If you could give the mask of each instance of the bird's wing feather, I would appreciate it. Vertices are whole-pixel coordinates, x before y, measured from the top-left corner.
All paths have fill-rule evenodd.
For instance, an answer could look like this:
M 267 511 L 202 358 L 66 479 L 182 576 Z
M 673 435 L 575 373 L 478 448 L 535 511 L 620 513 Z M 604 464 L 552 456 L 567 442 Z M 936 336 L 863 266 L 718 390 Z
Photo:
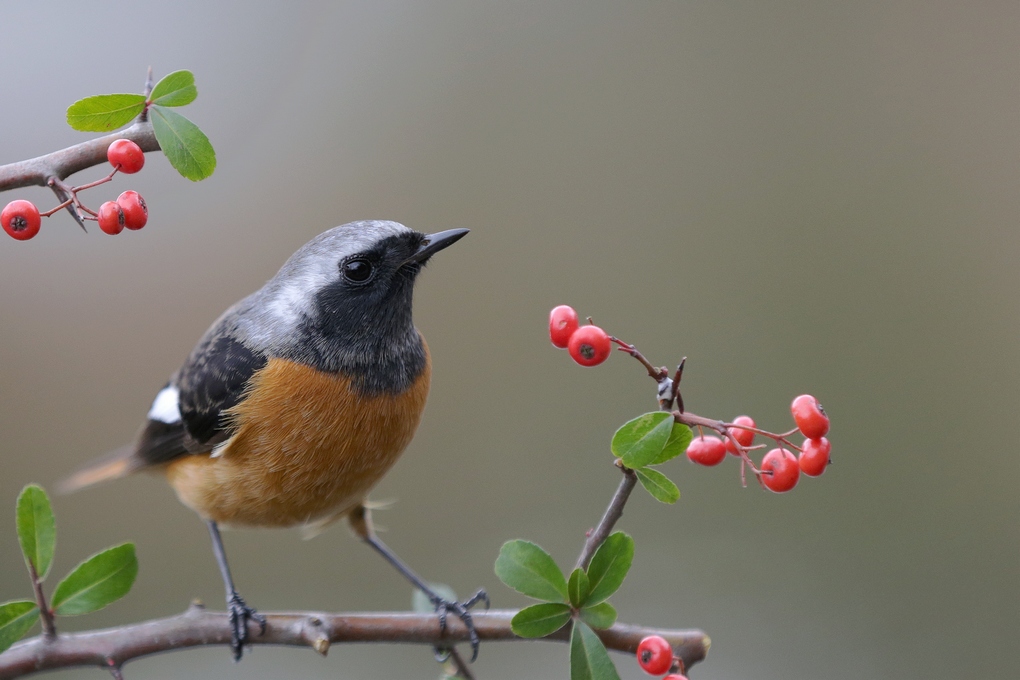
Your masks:
M 267 359 L 265 355 L 252 350 L 228 335 L 215 335 L 204 339 L 192 353 L 187 362 L 157 397 L 149 414 L 149 418 L 139 438 L 135 455 L 147 464 L 163 463 L 185 454 L 206 453 L 230 436 L 230 422 L 224 413 L 241 400 L 252 376 L 266 365 Z

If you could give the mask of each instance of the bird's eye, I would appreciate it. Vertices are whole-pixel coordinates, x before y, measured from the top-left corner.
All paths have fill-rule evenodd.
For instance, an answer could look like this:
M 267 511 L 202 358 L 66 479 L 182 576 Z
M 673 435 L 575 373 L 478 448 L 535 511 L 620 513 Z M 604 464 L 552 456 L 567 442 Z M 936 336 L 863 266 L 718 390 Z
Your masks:
M 363 283 L 369 280 L 373 273 L 373 266 L 368 260 L 362 259 L 353 259 L 341 263 L 340 267 L 343 277 L 348 281 L 354 283 Z

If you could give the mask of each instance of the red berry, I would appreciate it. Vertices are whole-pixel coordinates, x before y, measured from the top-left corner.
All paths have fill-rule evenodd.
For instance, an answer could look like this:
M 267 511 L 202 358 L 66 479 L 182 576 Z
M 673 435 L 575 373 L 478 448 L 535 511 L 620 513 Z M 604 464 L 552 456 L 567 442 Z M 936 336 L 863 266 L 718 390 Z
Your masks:
M 755 434 L 753 431 L 747 430 L 741 428 L 734 427 L 729 429 L 729 431 L 741 446 L 748 447 L 752 445 Z M 756 427 L 755 421 L 747 415 L 742 415 L 737 417 L 732 421 L 734 425 L 741 425 L 749 427 Z M 739 455 L 738 451 L 729 438 L 726 438 L 725 445 L 727 451 L 734 455 Z
M 144 154 L 138 145 L 133 141 L 126 139 L 118 139 L 109 146 L 107 152 L 108 160 L 115 168 L 119 166 L 120 171 L 126 174 L 132 174 L 137 172 L 142 169 L 145 160 Z
M 129 190 L 120 194 L 116 202 L 122 208 L 124 215 L 124 226 L 130 230 L 138 230 L 145 226 L 147 219 L 147 207 L 143 198 L 135 191 Z
M 796 424 L 805 437 L 812 439 L 822 438 L 829 430 L 829 419 L 822 407 L 812 395 L 801 395 L 794 399 L 791 405 L 791 411 Z
M 829 462 L 831 447 L 831 443 L 824 437 L 817 439 L 807 439 L 802 446 L 802 452 L 799 457 L 799 467 L 806 475 L 814 477 L 822 474 Z
M 665 639 L 657 635 L 652 635 L 641 640 L 637 649 L 637 657 L 639 664 L 644 671 L 651 675 L 660 675 L 665 673 L 672 667 L 674 659 L 672 647 Z
M 687 448 L 686 455 L 692 462 L 707 466 L 714 466 L 722 462 L 726 455 L 726 448 L 724 443 L 719 437 L 711 436 L 702 436 L 694 438 Z
M 768 474 L 763 474 L 761 479 L 765 487 L 777 493 L 789 491 L 797 484 L 799 478 L 800 470 L 796 457 L 789 451 L 777 448 L 770 451 L 766 454 L 761 465 L 762 473 L 772 472 Z
M 611 342 L 607 334 L 600 327 L 593 325 L 588 325 L 579 328 L 571 334 L 568 344 L 568 350 L 571 357 L 578 363 L 584 366 L 593 366 L 603 363 L 609 356 L 611 352 Z
M 41 223 L 41 216 L 36 206 L 30 201 L 19 199 L 11 202 L 0 213 L 0 223 L 5 231 L 12 237 L 18 240 L 27 240 L 35 236 L 39 231 Z
M 100 229 L 107 234 L 114 235 L 118 234 L 124 229 L 125 223 L 125 216 L 124 212 L 117 202 L 107 201 L 100 206 L 98 217 L 98 221 Z
M 567 348 L 571 335 L 577 330 L 579 325 L 577 313 L 573 308 L 567 305 L 561 305 L 552 309 L 550 313 L 549 324 L 550 337 L 553 345 L 558 348 Z
M 688 680 L 687 676 L 682 674 L 676 673 L 675 674 L 671 674 L 664 676 L 663 680 Z

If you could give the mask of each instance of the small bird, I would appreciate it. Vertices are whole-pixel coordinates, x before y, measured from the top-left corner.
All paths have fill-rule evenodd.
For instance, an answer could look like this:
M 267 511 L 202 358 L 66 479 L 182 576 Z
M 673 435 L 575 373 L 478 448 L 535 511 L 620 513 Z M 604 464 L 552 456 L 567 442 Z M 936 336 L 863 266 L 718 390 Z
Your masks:
M 431 365 L 428 347 L 411 319 L 414 280 L 431 256 L 462 238 L 469 230 L 459 228 L 426 235 L 391 221 L 360 221 L 327 230 L 299 249 L 262 288 L 229 308 L 214 322 L 182 365 L 155 397 L 136 442 L 72 476 L 63 486 L 68 491 L 147 469 L 162 472 L 181 500 L 207 522 L 226 591 L 234 659 L 240 660 L 251 620 L 264 632 L 266 619 L 240 597 L 232 580 L 218 527 L 303 527 L 313 531 L 345 516 L 353 530 L 431 599 L 444 627 L 447 611 L 461 618 L 470 631 L 474 656 L 479 645 L 469 610 L 478 601 L 489 602 L 483 590 L 464 603 L 445 601 L 380 541 L 373 530 L 365 498 L 410 443 L 422 416 L 430 383 Z

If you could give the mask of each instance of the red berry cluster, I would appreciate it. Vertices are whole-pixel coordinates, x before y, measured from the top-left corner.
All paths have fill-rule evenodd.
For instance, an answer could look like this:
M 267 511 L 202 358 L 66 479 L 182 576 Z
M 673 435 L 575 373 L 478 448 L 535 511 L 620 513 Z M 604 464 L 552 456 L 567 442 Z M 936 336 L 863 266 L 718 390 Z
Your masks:
M 642 639 L 637 649 L 637 660 L 642 669 L 650 675 L 662 675 L 672 670 L 682 669 L 682 661 L 673 654 L 673 649 L 667 640 L 656 634 Z M 687 680 L 686 676 L 679 672 L 675 672 L 665 676 L 662 680 Z
M 130 230 L 138 230 L 145 226 L 147 219 L 147 207 L 144 200 L 137 192 L 129 190 L 120 194 L 116 201 L 107 201 L 100 206 L 97 220 L 101 230 L 110 235 L 116 235 L 126 228 Z
M 95 182 L 77 187 L 67 187 L 70 198 L 51 210 L 43 213 L 30 201 L 20 199 L 10 202 L 0 213 L 0 224 L 9 235 L 18 240 L 27 240 L 39 233 L 42 217 L 47 217 L 68 206 L 73 206 L 84 219 L 96 220 L 101 230 L 111 235 L 120 233 L 123 229 L 138 230 L 145 226 L 147 219 L 147 205 L 136 191 L 124 191 L 116 200 L 104 202 L 97 213 L 83 205 L 78 198 L 78 192 L 110 181 L 118 171 L 127 174 L 134 174 L 144 167 L 144 153 L 134 141 L 119 138 L 108 147 L 107 157 L 114 169 L 107 177 Z
M 567 348 L 570 355 L 581 366 L 594 366 L 602 363 L 610 356 L 612 348 L 610 336 L 601 328 L 592 324 L 579 326 L 578 315 L 572 307 L 561 304 L 550 311 L 549 330 L 552 344 L 558 348 Z
M 787 436 L 797 430 L 782 434 L 774 434 L 757 429 L 754 420 L 747 416 L 740 416 L 725 425 L 727 436 L 725 441 L 715 436 L 702 434 L 694 439 L 688 447 L 686 455 L 692 462 L 708 466 L 720 464 L 728 451 L 732 454 L 743 457 L 752 447 L 756 432 L 774 440 L 781 446 L 770 450 L 765 454 L 759 470 L 761 483 L 767 488 L 778 493 L 789 491 L 797 484 L 801 472 L 809 476 L 820 476 L 829 463 L 831 446 L 825 436 L 829 429 L 829 419 L 815 397 L 808 395 L 800 395 L 792 402 L 791 410 L 797 429 L 807 438 L 801 446 L 797 447 L 787 440 Z M 784 446 L 798 450 L 800 455 L 796 456 Z

